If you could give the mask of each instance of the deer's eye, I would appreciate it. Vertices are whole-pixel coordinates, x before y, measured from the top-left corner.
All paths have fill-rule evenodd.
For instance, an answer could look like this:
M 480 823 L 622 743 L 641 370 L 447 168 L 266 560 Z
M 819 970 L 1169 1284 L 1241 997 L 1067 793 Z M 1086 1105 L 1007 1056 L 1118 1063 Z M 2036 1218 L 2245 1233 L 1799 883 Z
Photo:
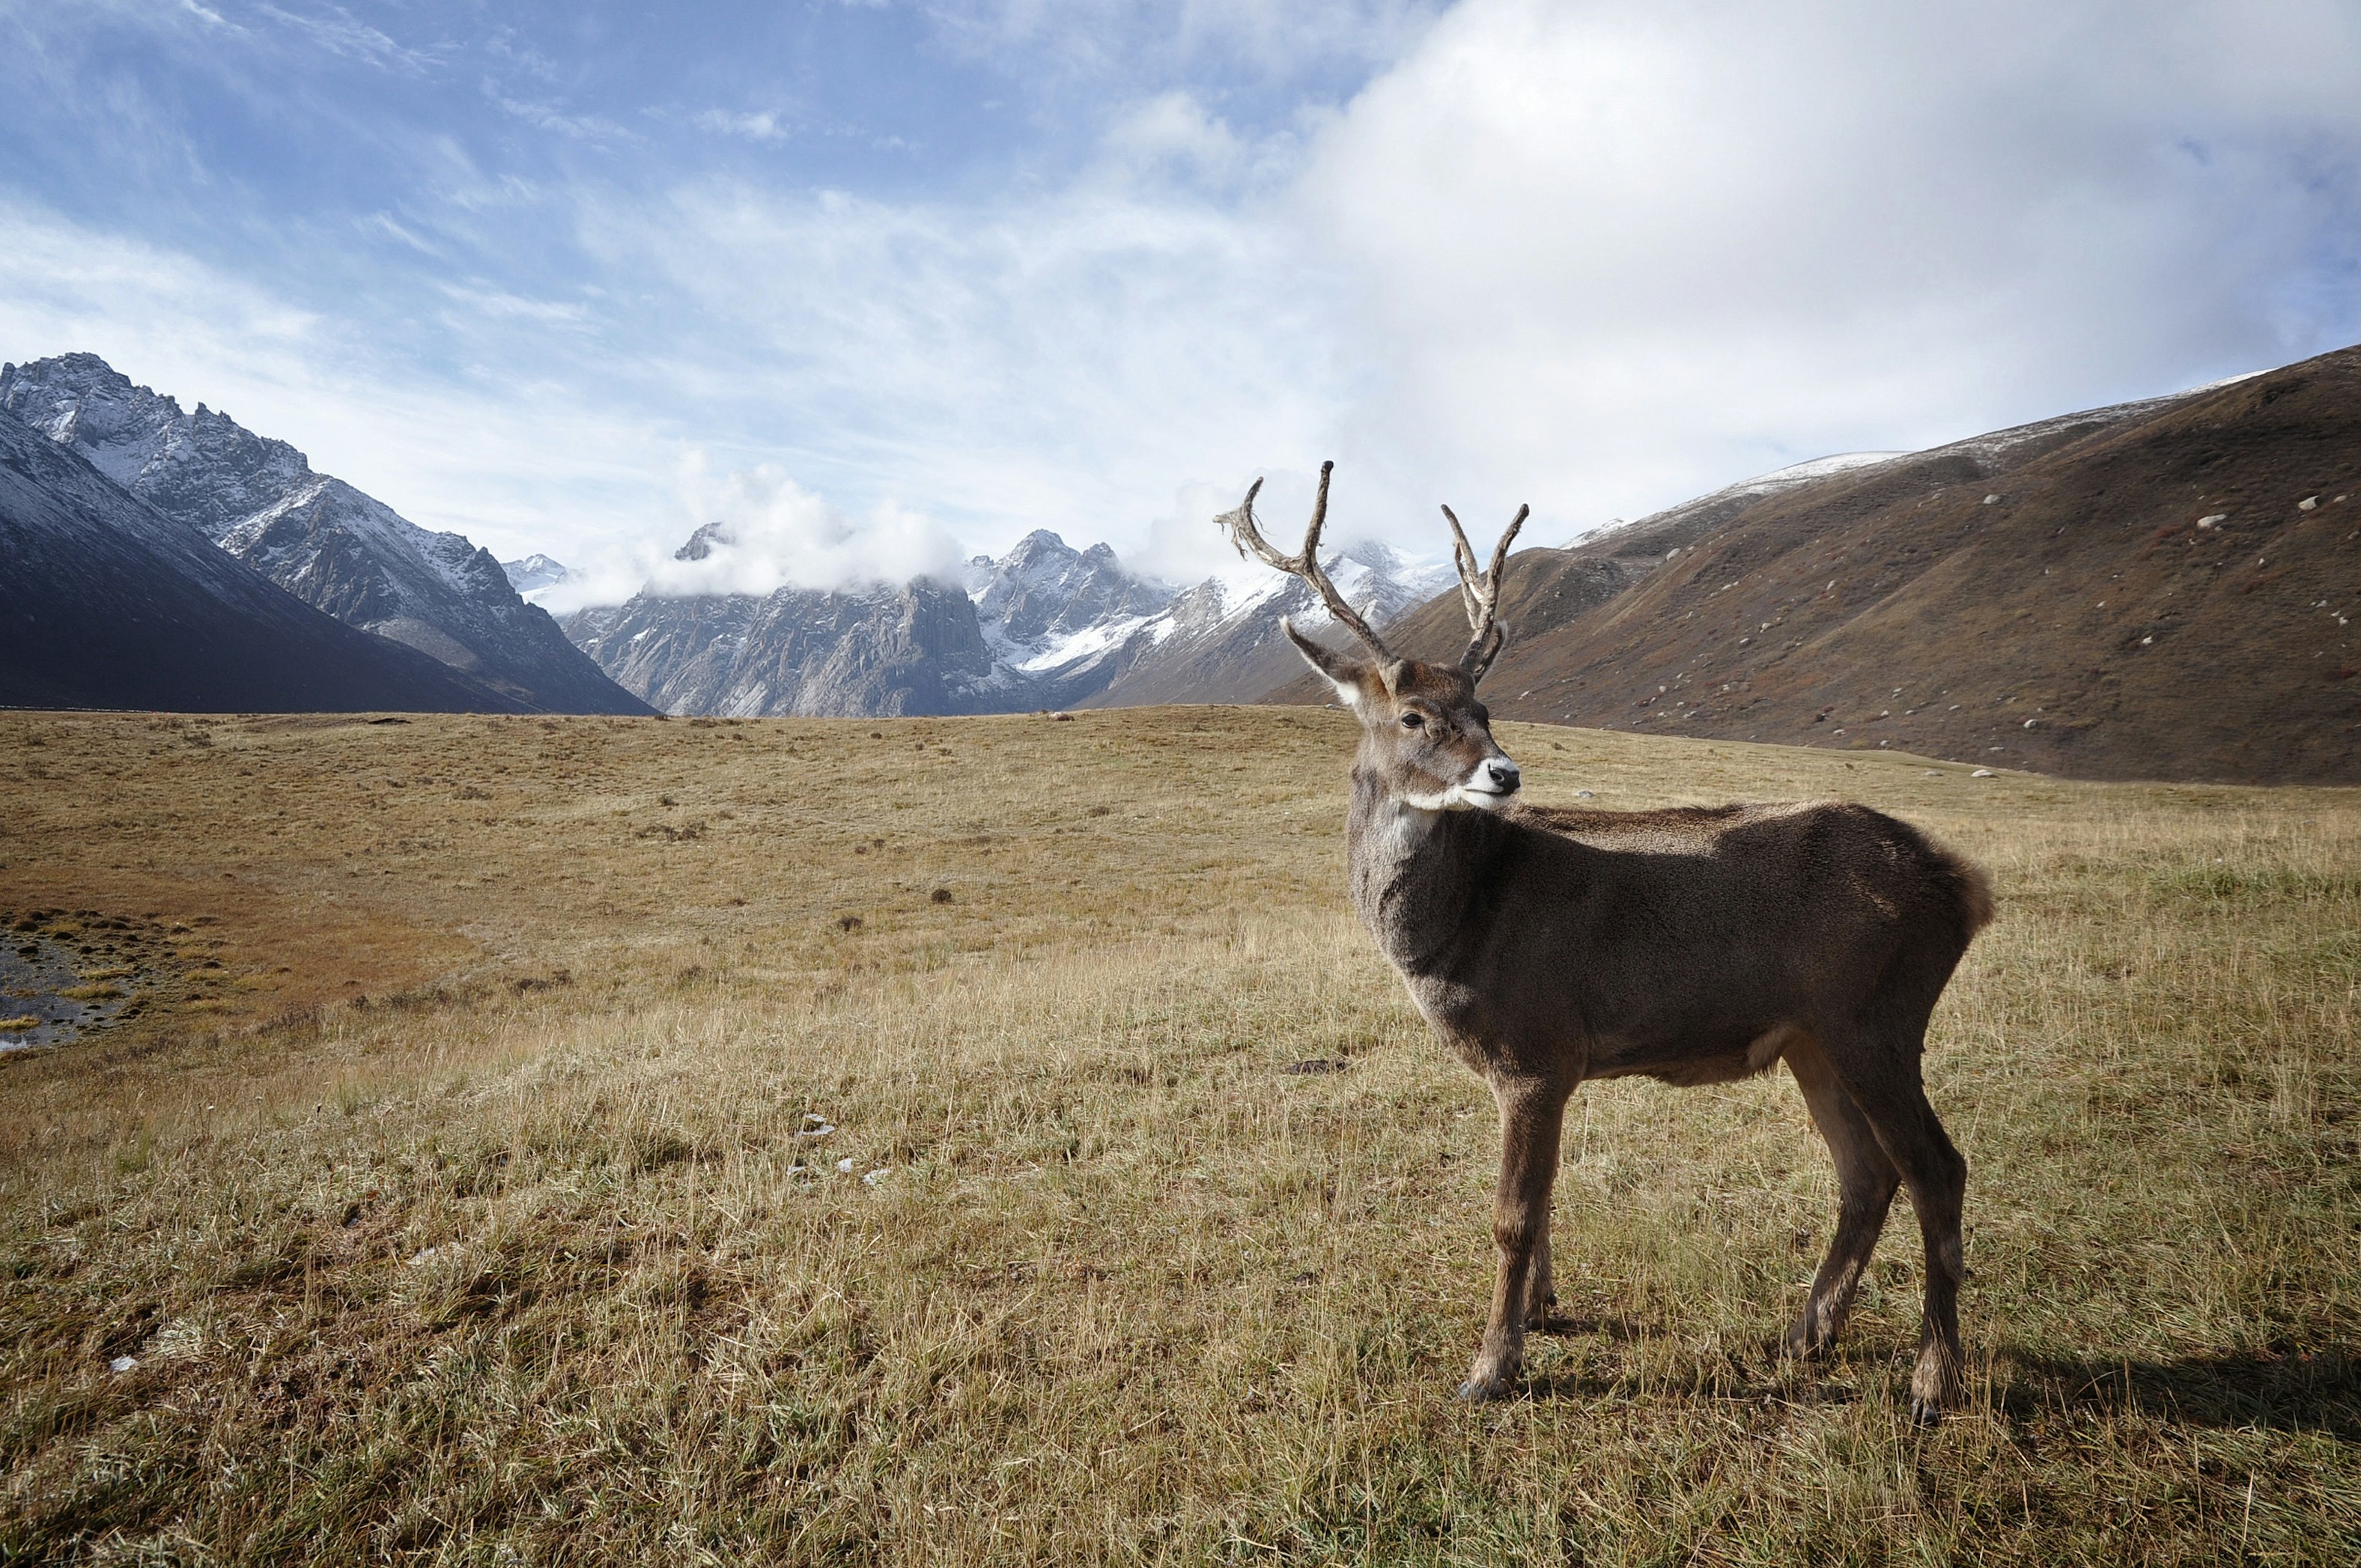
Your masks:
M 1424 724 L 1423 716 L 1416 712 L 1409 712 L 1401 716 L 1400 722 L 1404 728 L 1415 730 L 1422 728 Z

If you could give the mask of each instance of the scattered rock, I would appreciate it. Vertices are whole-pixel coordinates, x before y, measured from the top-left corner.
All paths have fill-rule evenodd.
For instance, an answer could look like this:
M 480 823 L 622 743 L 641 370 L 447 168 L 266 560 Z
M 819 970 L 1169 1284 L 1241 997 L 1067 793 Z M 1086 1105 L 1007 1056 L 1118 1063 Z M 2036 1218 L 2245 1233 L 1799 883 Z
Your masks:
M 845 1157 L 836 1162 L 836 1168 L 840 1173 L 850 1174 L 853 1168 L 855 1162 L 851 1157 Z
M 1988 778 L 1997 776 L 1994 771 L 1988 768 L 1978 768 L 1970 774 L 1971 778 Z

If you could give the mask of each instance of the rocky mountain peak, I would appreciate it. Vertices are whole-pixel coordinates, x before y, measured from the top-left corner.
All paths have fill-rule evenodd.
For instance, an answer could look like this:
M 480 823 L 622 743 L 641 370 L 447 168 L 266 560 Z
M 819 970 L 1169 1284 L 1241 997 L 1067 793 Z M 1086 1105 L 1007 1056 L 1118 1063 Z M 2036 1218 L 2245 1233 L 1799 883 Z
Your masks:
M 694 562 L 708 559 L 718 546 L 732 545 L 736 543 L 735 537 L 726 523 L 717 521 L 699 527 L 674 554 L 675 561 Z
M 75 353 L 0 368 L 0 407 L 79 453 L 111 479 L 169 515 L 196 526 L 217 543 L 236 522 L 314 477 L 302 453 L 285 443 L 258 436 L 202 402 L 186 413 L 176 399 L 131 381 L 94 354 Z
M 534 553 L 520 560 L 499 563 L 512 587 L 528 599 L 538 591 L 557 586 L 568 580 L 570 575 L 567 567 L 544 554 Z
M 1027 668 L 1062 662 L 1060 646 L 1077 637 L 1101 632 L 1113 622 L 1137 622 L 1162 609 L 1172 596 L 1168 588 L 1126 571 L 1113 549 L 1102 543 L 1078 552 L 1052 532 L 1038 529 L 1024 537 L 1001 559 L 979 555 L 969 562 L 965 581 L 987 640 L 1014 663 Z

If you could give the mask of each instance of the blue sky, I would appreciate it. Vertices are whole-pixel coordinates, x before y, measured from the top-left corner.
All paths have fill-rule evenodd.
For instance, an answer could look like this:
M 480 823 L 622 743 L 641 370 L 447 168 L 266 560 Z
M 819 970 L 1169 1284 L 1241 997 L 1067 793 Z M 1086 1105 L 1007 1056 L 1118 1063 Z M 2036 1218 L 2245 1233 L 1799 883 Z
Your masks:
M 625 587 L 699 521 L 733 516 L 798 580 L 919 570 L 1043 525 L 1188 578 L 1221 561 L 1208 517 L 1264 472 L 1284 518 L 1321 457 L 1339 459 L 1339 524 L 1432 551 L 1436 501 L 1485 517 L 1531 500 L 1543 543 L 1828 451 L 1905 447 L 2294 359 L 2361 338 L 2361 13 L 2349 4 L 1986 4 L 1949 16 L 1888 5 L 1224 0 L 675 6 L 0 2 L 0 358 L 93 348 L 138 379 L 284 438 L 423 524 L 461 529 L 505 555 L 542 548 Z

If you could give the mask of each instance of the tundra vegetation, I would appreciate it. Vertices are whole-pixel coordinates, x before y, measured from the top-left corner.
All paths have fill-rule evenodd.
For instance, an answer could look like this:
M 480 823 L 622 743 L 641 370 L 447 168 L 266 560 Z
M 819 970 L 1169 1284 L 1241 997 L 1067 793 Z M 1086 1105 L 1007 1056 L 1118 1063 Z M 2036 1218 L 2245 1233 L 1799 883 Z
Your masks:
M 2352 791 L 2067 784 L 1916 759 L 1499 725 L 1539 802 L 1609 806 L 1840 795 L 1921 823 L 1993 873 L 2001 905 L 1934 1014 L 1926 1076 L 1969 1166 L 1964 1404 L 1931 1431 L 1907 1420 L 1919 1292 L 1914 1227 L 1890 1224 L 1835 1360 L 1795 1364 L 1777 1352 L 1835 1218 L 1830 1164 L 1784 1074 L 1678 1092 L 1639 1080 L 1586 1085 L 1568 1113 L 1555 1206 L 1555 1315 L 1528 1343 L 1522 1397 L 1478 1408 L 1451 1398 L 1490 1277 L 1494 1112 L 1481 1084 L 1433 1044 L 1345 902 L 1342 821 L 1352 720 L 1321 709 L 1230 708 L 889 721 L 0 716 L 0 917 L 126 991 L 119 1020 L 77 1042 L 0 1058 L 0 1562 L 734 1562 L 2350 1563 L 2361 1550 L 2360 797 Z

